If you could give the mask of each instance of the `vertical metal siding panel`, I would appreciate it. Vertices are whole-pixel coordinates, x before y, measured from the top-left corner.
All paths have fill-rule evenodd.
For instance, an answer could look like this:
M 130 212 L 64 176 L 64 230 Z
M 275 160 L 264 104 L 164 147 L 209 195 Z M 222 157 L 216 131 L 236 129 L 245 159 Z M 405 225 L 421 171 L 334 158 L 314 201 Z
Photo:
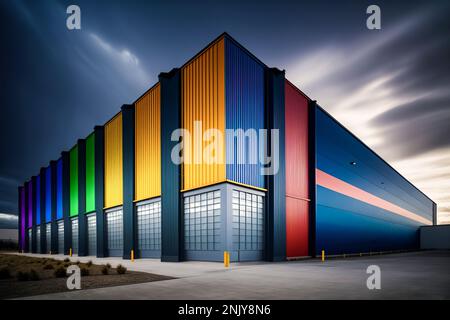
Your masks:
M 28 199 L 28 207 L 27 205 L 28 213 L 28 227 L 30 228 L 33 224 L 33 184 L 31 179 L 29 183 L 28 181 L 28 195 L 27 193 Z M 31 251 L 31 248 L 28 249 Z
M 264 98 L 265 94 L 264 87 L 264 67 L 245 52 L 234 44 L 230 40 L 226 40 L 226 129 L 242 129 L 244 132 L 249 129 L 255 129 L 257 134 L 259 134 L 259 129 L 264 129 Z M 241 183 L 262 188 L 264 187 L 264 177 L 260 171 L 262 166 L 259 162 L 259 149 L 258 140 L 256 147 L 251 150 L 247 142 L 243 145 L 234 142 L 235 139 L 228 139 L 226 142 L 228 160 L 233 162 L 226 167 L 227 179 Z M 246 154 L 245 163 L 238 164 L 239 158 L 239 154 Z M 249 163 L 251 153 L 256 157 L 257 162 L 252 164 Z
M 41 179 L 40 175 L 38 175 L 36 181 L 36 225 L 40 225 L 41 221 Z
M 57 190 L 56 189 L 57 194 L 56 199 L 56 213 L 57 219 L 59 219 L 63 218 L 63 168 L 62 159 L 57 160 L 57 184 L 56 186 Z
M 317 251 L 324 249 L 331 254 L 340 254 L 344 253 L 406 249 L 418 249 L 418 231 L 421 223 L 401 216 L 381 207 L 361 201 L 318 184 L 317 189 L 316 235 Z M 432 218 L 432 202 L 424 196 L 363 144 L 320 108 L 316 108 L 317 169 L 395 205 L 427 218 Z M 351 165 L 350 161 L 355 161 L 356 165 Z
M 150 198 L 160 196 L 161 192 L 161 154 L 160 121 L 160 85 L 158 84 L 142 97 L 135 105 L 135 195 L 134 197 L 136 201 Z
M 87 137 L 86 142 L 86 190 L 85 188 L 86 194 L 86 213 L 90 212 L 95 211 L 95 133 L 93 133 Z
M 71 149 L 69 154 L 70 160 L 70 216 L 74 216 L 78 215 L 79 211 L 78 204 L 78 146 Z
M 196 58 L 181 69 L 182 78 L 182 127 L 191 133 L 192 142 L 190 148 L 184 148 L 184 154 L 185 158 L 191 158 L 192 164 L 184 163 L 182 170 L 182 188 L 186 190 L 195 188 L 224 181 L 226 179 L 225 168 L 225 84 L 224 58 L 225 51 L 224 39 L 222 39 L 212 45 Z M 219 130 L 222 134 L 222 137 L 219 163 L 207 164 L 209 163 L 194 163 L 195 151 L 196 143 L 201 143 L 201 151 L 206 147 L 207 143 L 202 141 L 202 137 L 198 137 L 194 138 L 194 121 L 202 121 L 202 132 L 212 128 Z M 202 161 L 202 153 L 198 154 Z
M 46 202 L 45 207 L 45 212 L 46 222 L 50 222 L 51 221 L 52 213 L 52 200 L 51 196 L 52 190 L 52 185 L 51 181 L 52 177 L 51 167 L 46 168 L 45 174 L 46 174 L 45 182 L 46 186 L 45 195 Z
M 309 179 L 308 166 L 308 100 L 293 87 L 290 83 L 286 82 L 285 101 L 286 111 L 286 131 L 285 135 L 286 143 L 286 194 L 292 196 L 307 199 L 309 198 L 308 183 Z
M 104 203 L 106 208 L 117 206 L 123 204 L 123 189 L 122 150 L 122 113 L 119 113 L 115 118 L 105 125 L 105 144 L 104 149 L 105 155 L 104 159 L 105 163 L 105 182 L 104 184 L 105 188 L 104 193 L 105 199 Z
M 309 202 L 288 197 L 286 199 L 286 251 L 287 257 L 293 257 L 308 256 L 309 220 L 308 216 L 309 212 Z
M 309 148 L 308 141 L 308 100 L 293 85 L 286 81 L 285 86 L 285 148 L 286 176 L 286 241 L 287 257 L 293 257 L 304 256 L 308 255 L 309 237 L 309 204 L 307 200 L 309 197 L 309 156 L 308 152 Z

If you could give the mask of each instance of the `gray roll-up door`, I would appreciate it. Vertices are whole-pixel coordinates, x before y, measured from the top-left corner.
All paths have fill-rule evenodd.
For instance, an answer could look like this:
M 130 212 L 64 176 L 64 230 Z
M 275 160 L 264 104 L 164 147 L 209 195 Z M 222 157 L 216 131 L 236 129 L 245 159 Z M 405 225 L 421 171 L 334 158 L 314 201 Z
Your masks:
M 108 256 L 123 256 L 123 211 L 122 207 L 118 207 L 120 208 L 116 208 L 106 211 L 107 236 L 107 240 Z
M 36 233 L 36 251 L 37 253 L 41 253 L 41 227 L 39 226 L 35 227 L 37 228 Z
M 96 236 L 97 238 L 96 225 L 96 217 L 95 213 L 87 216 L 88 237 L 88 255 L 92 256 L 96 256 L 97 254 L 97 247 L 96 245 L 97 241 Z
M 50 253 L 51 251 L 51 223 L 47 223 L 46 226 L 46 253 Z
M 59 220 L 57 225 L 58 229 L 58 253 L 60 254 L 64 254 L 64 222 L 63 220 Z
M 32 228 L 28 229 L 28 239 L 29 237 L 28 241 L 29 239 L 28 244 L 28 252 L 32 252 L 32 229 L 30 229 Z
M 137 221 L 138 246 L 140 257 L 153 258 L 160 258 L 161 254 L 161 202 L 159 198 L 158 199 L 142 202 L 136 205 Z
M 71 219 L 72 235 L 72 253 L 74 254 L 78 254 L 78 227 L 78 217 Z

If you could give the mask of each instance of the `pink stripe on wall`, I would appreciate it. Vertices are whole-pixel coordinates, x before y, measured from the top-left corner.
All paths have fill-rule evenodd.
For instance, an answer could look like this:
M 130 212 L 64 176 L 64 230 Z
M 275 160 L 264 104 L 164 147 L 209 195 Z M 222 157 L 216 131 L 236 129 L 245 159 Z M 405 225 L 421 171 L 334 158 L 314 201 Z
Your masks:
M 376 196 L 337 178 L 321 170 L 316 168 L 316 183 L 321 186 L 336 192 L 369 204 L 394 213 L 407 218 L 424 224 L 431 225 L 431 221 L 425 218 L 407 210 Z

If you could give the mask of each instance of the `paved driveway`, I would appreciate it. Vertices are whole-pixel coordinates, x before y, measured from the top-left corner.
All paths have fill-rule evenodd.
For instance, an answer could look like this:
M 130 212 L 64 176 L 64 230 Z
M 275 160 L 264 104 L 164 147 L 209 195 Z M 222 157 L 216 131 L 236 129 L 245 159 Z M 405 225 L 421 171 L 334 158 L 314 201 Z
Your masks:
M 103 263 L 109 262 L 113 264 L 119 263 L 126 264 L 129 269 L 156 273 L 178 277 L 178 279 L 133 285 L 68 292 L 33 297 L 29 299 L 450 299 L 450 251 L 428 251 L 377 256 L 327 260 L 323 263 L 317 260 L 309 260 L 274 263 L 249 263 L 233 264 L 230 269 L 224 269 L 222 264 L 202 262 L 162 263 L 157 260 L 141 260 L 133 263 L 111 258 L 97 260 Z M 366 286 L 367 277 L 366 270 L 369 265 L 378 265 L 381 269 L 381 290 L 368 290 Z M 79 258 L 80 261 L 88 260 L 93 258 Z

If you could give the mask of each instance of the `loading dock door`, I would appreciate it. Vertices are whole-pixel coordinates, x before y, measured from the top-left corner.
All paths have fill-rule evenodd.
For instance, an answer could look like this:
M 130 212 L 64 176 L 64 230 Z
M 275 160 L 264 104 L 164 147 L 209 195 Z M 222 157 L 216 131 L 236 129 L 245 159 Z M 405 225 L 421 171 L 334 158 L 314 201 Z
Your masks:
M 120 208 L 115 208 L 110 210 L 106 212 L 107 236 L 107 240 L 108 256 L 114 256 L 119 257 L 123 255 L 123 211 L 122 207 L 118 207 Z
M 96 217 L 95 213 L 87 216 L 88 236 L 88 255 L 91 256 L 96 256 L 97 254 L 97 248 L 96 243 L 97 243 L 96 239 L 97 235 L 96 228 Z

